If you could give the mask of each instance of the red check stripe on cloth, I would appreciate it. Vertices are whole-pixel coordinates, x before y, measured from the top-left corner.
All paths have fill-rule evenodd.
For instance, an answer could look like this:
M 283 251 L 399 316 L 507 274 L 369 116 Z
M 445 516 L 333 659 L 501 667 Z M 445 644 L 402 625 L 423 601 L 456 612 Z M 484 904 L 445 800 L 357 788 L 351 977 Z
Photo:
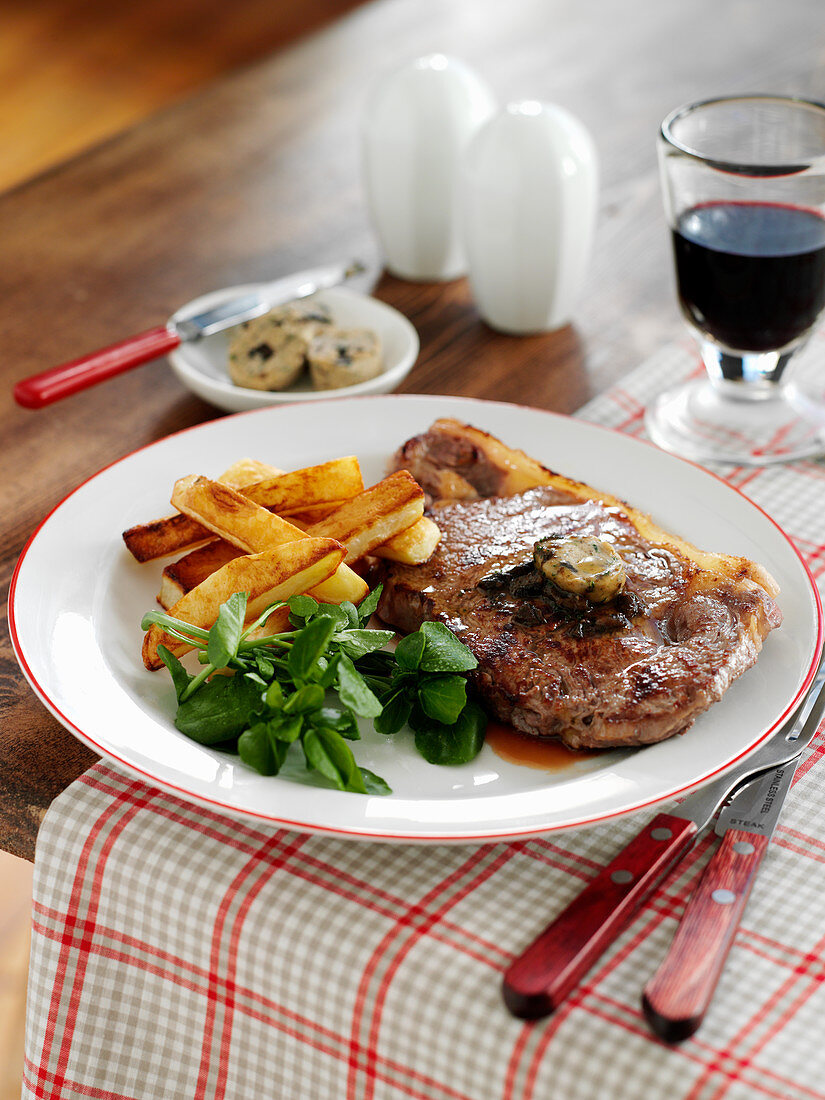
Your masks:
M 46 1098 L 273 1098 L 317 1100 L 735 1100 L 825 1100 L 825 1045 L 817 1040 L 825 1010 L 825 745 L 820 737 L 800 769 L 710 1013 L 700 1034 L 674 1051 L 651 1038 L 639 1010 L 639 990 L 660 959 L 713 845 L 704 839 L 552 1019 L 533 1026 L 509 1018 L 500 1003 L 500 973 L 543 923 L 566 904 L 642 823 L 638 817 L 567 836 L 487 846 L 418 848 L 310 837 L 227 818 L 154 790 L 102 764 L 92 769 L 59 798 L 46 816 L 38 842 L 24 1096 Z M 735 470 L 729 476 L 789 531 L 818 578 L 825 572 L 825 469 L 811 463 L 773 471 Z M 584 416 L 640 435 L 643 409 L 655 390 L 698 369 L 693 353 L 682 344 L 666 350 L 584 411 Z

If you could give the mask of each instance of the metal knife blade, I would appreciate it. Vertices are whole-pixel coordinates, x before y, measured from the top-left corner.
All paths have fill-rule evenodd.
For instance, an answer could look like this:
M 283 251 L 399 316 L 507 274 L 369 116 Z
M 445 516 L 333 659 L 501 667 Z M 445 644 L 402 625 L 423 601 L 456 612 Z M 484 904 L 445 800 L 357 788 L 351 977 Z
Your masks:
M 719 813 L 715 826 L 716 835 L 723 836 L 730 828 L 770 838 L 774 831 L 796 770 L 798 760 L 780 766 L 776 770 L 753 780 L 738 790 Z
M 743 764 L 685 799 L 674 811 L 676 815 L 693 821 L 701 832 L 729 797 L 733 806 L 740 793 L 750 792 L 753 784 L 760 785 L 767 775 L 771 778 L 779 767 L 793 763 L 794 768 L 799 756 L 814 738 L 825 711 L 825 666 L 821 665 L 813 686 L 798 710 L 781 729 L 749 756 Z
M 732 828 L 771 838 L 795 773 L 800 755 L 815 733 L 821 717 L 819 701 L 825 694 L 822 690 L 825 679 L 821 669 L 811 692 L 792 727 L 785 737 L 788 747 L 798 752 L 795 758 L 760 776 L 754 777 L 737 789 L 719 812 L 714 831 L 721 837 Z M 805 739 L 806 730 L 810 735 Z
M 302 273 L 300 282 L 296 284 L 294 276 L 290 278 L 283 278 L 261 285 L 256 292 L 236 297 L 209 310 L 187 317 L 173 317 L 169 324 L 183 341 L 190 341 L 214 334 L 268 312 L 276 306 L 312 295 L 317 292 L 340 284 L 365 271 L 365 267 L 358 260 L 345 264 L 335 264 L 308 270 Z

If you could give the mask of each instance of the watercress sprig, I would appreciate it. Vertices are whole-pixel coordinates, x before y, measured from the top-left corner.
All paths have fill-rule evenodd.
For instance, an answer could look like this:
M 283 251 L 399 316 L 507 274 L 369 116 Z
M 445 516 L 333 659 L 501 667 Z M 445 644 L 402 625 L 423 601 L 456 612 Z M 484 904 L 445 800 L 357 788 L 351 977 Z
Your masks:
M 157 623 L 170 637 L 195 648 L 202 668 L 193 676 L 165 645 L 157 649 L 171 676 L 179 702 L 174 725 L 197 742 L 237 752 L 244 762 L 266 776 L 279 773 L 293 744 L 301 747 L 307 769 L 317 780 L 346 791 L 375 794 L 391 793 L 385 781 L 357 764 L 348 742 L 360 739 L 357 717 L 372 718 L 379 733 L 393 735 L 408 724 L 414 732 L 416 749 L 432 764 L 458 764 L 470 761 L 482 746 L 487 719 L 482 709 L 467 698 L 466 673 L 477 665 L 474 656 L 443 623 L 429 622 L 399 642 L 394 654 L 385 648 L 394 637 L 393 631 L 371 629 L 367 625 L 381 595 L 379 586 L 359 604 L 325 605 L 304 594 L 288 599 L 290 630 L 262 635 L 271 612 L 286 605 L 282 601 L 269 607 L 253 622 L 245 626 L 247 594 L 236 593 L 222 605 L 216 622 L 208 632 L 160 611 L 149 611 L 141 623 L 144 630 Z

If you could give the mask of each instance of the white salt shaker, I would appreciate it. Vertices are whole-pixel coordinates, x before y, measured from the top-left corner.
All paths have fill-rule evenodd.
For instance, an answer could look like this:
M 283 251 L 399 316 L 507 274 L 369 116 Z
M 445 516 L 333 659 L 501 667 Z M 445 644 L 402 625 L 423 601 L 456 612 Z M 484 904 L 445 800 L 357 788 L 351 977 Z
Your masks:
M 491 327 L 507 333 L 523 334 L 556 329 L 569 322 L 586 277 L 596 223 L 598 188 L 597 157 L 593 140 L 583 125 L 564 108 L 532 100 L 509 105 L 481 128 L 469 146 L 464 160 L 461 195 L 462 229 L 471 286 L 479 312 Z
M 387 76 L 374 91 L 367 108 L 364 126 L 364 169 L 371 215 L 391 273 L 410 280 L 449 280 L 467 273 L 458 223 L 458 192 L 462 157 L 473 134 L 496 111 L 495 99 L 485 83 L 461 60 L 434 53 L 407 64 Z

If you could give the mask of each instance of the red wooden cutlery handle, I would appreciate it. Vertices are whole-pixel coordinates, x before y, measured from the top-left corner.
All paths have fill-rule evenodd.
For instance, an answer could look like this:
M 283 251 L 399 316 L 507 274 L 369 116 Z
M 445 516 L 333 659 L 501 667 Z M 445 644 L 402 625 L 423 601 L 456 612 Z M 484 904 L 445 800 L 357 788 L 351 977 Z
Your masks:
M 178 335 L 164 326 L 160 326 L 123 341 L 20 381 L 14 387 L 14 398 L 19 405 L 34 409 L 41 408 L 158 357 L 178 346 L 181 341 Z
M 512 1014 L 529 1020 L 550 1014 L 575 987 L 594 962 L 613 941 L 667 871 L 690 846 L 698 831 L 694 821 L 660 813 L 596 877 L 506 971 L 503 990 L 505 1003 Z
M 654 1032 L 667 1042 L 678 1042 L 692 1035 L 701 1024 L 724 966 L 762 857 L 769 844 L 769 838 L 737 830 L 728 830 L 686 907 L 673 941 L 661 966 L 645 988 L 642 1001 L 645 1014 Z

